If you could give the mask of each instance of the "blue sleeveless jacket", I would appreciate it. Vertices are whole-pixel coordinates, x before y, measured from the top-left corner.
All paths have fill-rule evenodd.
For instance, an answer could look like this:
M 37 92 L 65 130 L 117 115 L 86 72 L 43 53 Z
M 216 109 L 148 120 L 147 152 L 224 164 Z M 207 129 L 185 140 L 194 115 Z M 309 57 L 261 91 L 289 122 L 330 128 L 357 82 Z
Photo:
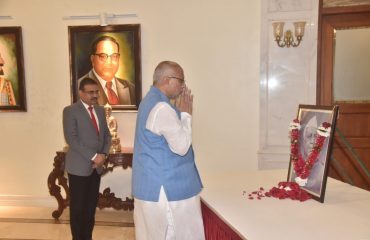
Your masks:
M 163 136 L 159 136 L 146 129 L 146 123 L 150 112 L 158 102 L 167 102 L 170 106 L 174 108 L 180 119 L 180 112 L 170 104 L 168 97 L 163 94 L 160 90 L 153 86 L 140 104 L 137 117 L 133 161 L 132 186 L 132 193 L 134 197 L 141 200 L 157 202 L 159 198 L 159 192 L 162 185 L 169 201 L 176 201 L 186 199 L 195 196 L 201 191 L 202 185 L 194 160 L 194 154 L 191 146 L 187 152 L 183 157 L 171 151 L 167 142 Z

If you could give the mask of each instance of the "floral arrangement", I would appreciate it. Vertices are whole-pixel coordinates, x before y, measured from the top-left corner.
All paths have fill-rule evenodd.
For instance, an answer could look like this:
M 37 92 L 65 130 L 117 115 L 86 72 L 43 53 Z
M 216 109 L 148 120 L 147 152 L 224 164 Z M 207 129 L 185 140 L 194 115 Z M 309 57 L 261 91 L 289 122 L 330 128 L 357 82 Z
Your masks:
M 290 125 L 290 137 L 291 141 L 290 154 L 291 161 L 293 162 L 293 167 L 296 174 L 295 182 L 280 182 L 277 187 L 274 187 L 265 193 L 264 188 L 260 187 L 260 189 L 249 194 L 248 195 L 248 199 L 253 199 L 255 198 L 259 200 L 264 197 L 272 197 L 280 199 L 284 199 L 289 198 L 293 200 L 305 201 L 311 198 L 309 194 L 300 187 L 305 186 L 310 175 L 312 168 L 317 161 L 320 154 L 326 138 L 330 136 L 331 128 L 331 124 L 326 122 L 319 126 L 317 130 L 317 135 L 315 139 L 314 145 L 307 159 L 303 159 L 302 155 L 299 152 L 299 131 L 301 127 L 299 120 L 295 119 Z
M 305 201 L 311 198 L 311 197 L 307 192 L 300 188 L 300 187 L 297 183 L 293 182 L 280 182 L 277 187 L 273 187 L 273 188 L 266 192 L 264 192 L 264 188 L 260 187 L 259 191 L 255 191 L 251 193 L 248 195 L 248 199 L 252 199 L 251 200 L 255 197 L 259 200 L 264 197 L 272 197 L 280 199 L 284 199 L 289 198 L 293 200 Z
M 294 180 L 301 186 L 305 186 L 307 182 L 307 179 L 311 172 L 312 168 L 317 161 L 322 149 L 324 143 L 326 138 L 330 136 L 331 127 L 330 123 L 325 122 L 320 126 L 318 127 L 317 131 L 317 135 L 315 140 L 314 145 L 307 159 L 303 159 L 302 155 L 299 152 L 299 143 L 298 139 L 299 137 L 300 123 L 296 118 L 290 125 L 290 137 L 291 141 L 290 156 L 293 163 L 294 170 L 297 176 Z

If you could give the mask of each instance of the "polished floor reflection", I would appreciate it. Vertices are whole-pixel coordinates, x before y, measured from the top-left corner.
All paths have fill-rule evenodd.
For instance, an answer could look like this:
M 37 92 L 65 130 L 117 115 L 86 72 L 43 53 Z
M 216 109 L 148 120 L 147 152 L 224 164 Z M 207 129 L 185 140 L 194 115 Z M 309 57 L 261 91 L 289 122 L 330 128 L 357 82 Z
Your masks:
M 41 207 L 24 207 L 0 206 L 0 240 L 66 240 L 71 239 L 68 210 L 67 208 L 59 220 L 54 220 L 51 215 L 52 211 L 56 209 Z M 96 240 L 135 240 L 132 212 L 105 210 L 97 210 L 96 217 L 96 223 L 93 234 L 93 239 Z

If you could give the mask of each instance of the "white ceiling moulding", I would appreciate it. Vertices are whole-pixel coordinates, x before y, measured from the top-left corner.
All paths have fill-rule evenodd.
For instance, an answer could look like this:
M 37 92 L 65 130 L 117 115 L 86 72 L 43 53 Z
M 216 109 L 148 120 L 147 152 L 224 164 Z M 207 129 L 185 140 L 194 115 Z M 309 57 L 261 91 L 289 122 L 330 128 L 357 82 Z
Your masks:
M 72 20 L 91 19 L 98 19 L 99 21 L 99 25 L 101 26 L 105 26 L 109 25 L 112 20 L 112 19 L 119 18 L 124 18 L 137 17 L 137 14 L 133 13 L 121 14 L 112 14 L 103 12 L 95 15 L 77 15 L 67 16 L 63 17 L 63 20 Z

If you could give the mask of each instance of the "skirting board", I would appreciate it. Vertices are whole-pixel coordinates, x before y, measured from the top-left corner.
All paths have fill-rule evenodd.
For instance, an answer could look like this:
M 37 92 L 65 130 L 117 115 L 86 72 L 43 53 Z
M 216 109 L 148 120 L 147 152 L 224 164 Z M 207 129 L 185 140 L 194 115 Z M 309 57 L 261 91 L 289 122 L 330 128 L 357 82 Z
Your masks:
M 57 208 L 58 206 L 57 201 L 54 197 L 50 196 L 38 196 L 18 195 L 0 195 L 0 206 L 28 206 L 49 207 L 53 207 Z

